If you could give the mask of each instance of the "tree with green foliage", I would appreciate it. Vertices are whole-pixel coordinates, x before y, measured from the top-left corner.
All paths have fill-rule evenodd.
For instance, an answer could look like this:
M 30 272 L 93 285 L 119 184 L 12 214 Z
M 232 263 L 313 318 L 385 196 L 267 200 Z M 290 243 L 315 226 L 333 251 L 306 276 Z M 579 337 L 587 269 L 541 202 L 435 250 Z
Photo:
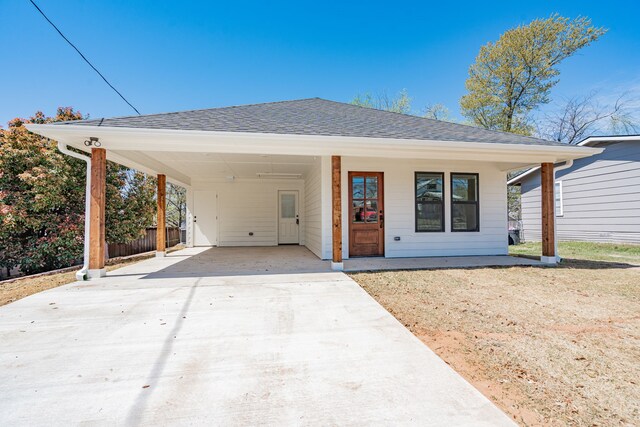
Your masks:
M 384 92 L 373 96 L 371 93 L 357 94 L 351 102 L 351 104 L 363 107 L 389 111 L 404 114 L 411 114 L 411 103 L 412 99 L 410 98 L 406 89 L 403 89 L 398 93 L 396 97 L 391 98 Z
M 57 150 L 56 142 L 31 133 L 25 128 L 24 123 L 44 123 L 83 119 L 82 115 L 71 108 L 59 108 L 55 117 L 46 117 L 42 112 L 38 112 L 28 120 L 15 119 L 8 123 L 8 129 L 0 129 L 0 267 L 11 268 L 18 266 L 25 273 L 32 273 L 70 266 L 81 260 L 83 249 L 86 166 L 84 162 L 62 154 Z M 145 228 L 153 224 L 155 213 L 155 180 L 141 173 L 107 162 L 107 173 L 106 237 L 108 242 L 125 243 L 141 236 Z
M 167 197 L 166 195 L 167 203 L 167 225 L 173 227 L 181 227 L 183 222 L 186 220 L 186 188 L 171 183 L 167 183 Z
M 106 189 L 105 223 L 106 235 L 106 241 L 110 243 L 127 243 L 143 236 L 146 228 L 154 225 L 156 218 L 156 180 L 144 173 L 129 169 L 111 162 L 107 162 Z
M 75 178 L 83 175 L 83 165 L 77 161 L 63 161 L 61 155 L 56 152 L 54 143 L 29 132 L 24 126 L 25 120 L 15 119 L 9 122 L 6 130 L 0 128 L 0 267 L 12 268 L 18 264 L 25 273 L 36 272 L 72 264 L 81 256 L 83 240 L 83 183 Z M 82 119 L 81 113 L 60 108 L 55 118 L 47 118 L 39 111 L 28 122 L 41 124 L 57 121 Z
M 460 102 L 463 115 L 477 125 L 485 128 L 529 135 L 533 130 L 529 115 L 532 110 L 550 101 L 550 91 L 557 83 L 560 72 L 558 67 L 561 62 L 598 39 L 607 31 L 603 28 L 594 27 L 589 18 L 581 17 L 572 20 L 555 14 L 545 19 L 537 19 L 526 25 L 521 25 L 502 34 L 496 43 L 491 42 L 481 47 L 479 54 L 469 70 L 469 76 L 465 84 L 468 93 L 462 97 Z

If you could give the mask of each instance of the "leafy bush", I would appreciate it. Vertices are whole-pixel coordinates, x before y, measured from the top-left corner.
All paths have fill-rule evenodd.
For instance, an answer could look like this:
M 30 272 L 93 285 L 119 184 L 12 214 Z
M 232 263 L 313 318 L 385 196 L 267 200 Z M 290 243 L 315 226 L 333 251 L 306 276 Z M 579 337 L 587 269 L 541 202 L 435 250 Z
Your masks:
M 45 123 L 83 119 L 82 115 L 71 108 L 58 108 L 55 117 L 46 117 L 42 112 L 38 112 L 28 120 L 16 119 L 9 122 L 7 129 L 0 129 L 0 267 L 11 268 L 17 266 L 25 273 L 29 274 L 69 266 L 77 263 L 82 259 L 84 227 L 85 181 L 86 170 L 84 162 L 62 154 L 57 149 L 56 142 L 31 133 L 24 127 L 25 123 Z M 108 242 L 125 243 L 141 236 L 145 228 L 153 224 L 155 216 L 155 179 L 112 163 L 108 161 L 107 176 L 106 234 Z

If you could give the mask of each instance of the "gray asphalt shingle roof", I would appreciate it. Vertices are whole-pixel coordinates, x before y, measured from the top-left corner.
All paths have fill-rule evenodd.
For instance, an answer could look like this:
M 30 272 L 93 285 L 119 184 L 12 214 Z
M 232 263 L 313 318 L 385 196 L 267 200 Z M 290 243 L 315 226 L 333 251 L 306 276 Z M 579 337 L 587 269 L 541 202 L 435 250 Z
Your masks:
M 59 125 L 78 125 L 110 127 L 210 131 L 287 134 L 408 139 L 542 145 L 560 145 L 550 141 L 441 121 L 356 106 L 355 105 L 315 98 L 306 99 L 188 111 L 179 112 L 65 122 L 60 122 Z

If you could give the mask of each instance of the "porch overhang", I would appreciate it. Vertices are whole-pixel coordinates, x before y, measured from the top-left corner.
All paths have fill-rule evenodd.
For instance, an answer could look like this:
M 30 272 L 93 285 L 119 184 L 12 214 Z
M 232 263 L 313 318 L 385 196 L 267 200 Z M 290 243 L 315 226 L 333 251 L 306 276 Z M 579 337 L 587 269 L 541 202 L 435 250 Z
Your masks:
M 27 124 L 27 128 L 33 132 L 84 151 L 90 151 L 83 143 L 91 137 L 98 137 L 110 160 L 151 174 L 165 173 L 167 180 L 189 186 L 191 178 L 188 174 L 174 170 L 168 165 L 153 158 L 152 152 L 221 153 L 314 156 L 348 156 L 394 158 L 479 161 L 499 164 L 500 169 L 507 171 L 547 163 L 557 163 L 589 156 L 602 152 L 602 148 L 553 145 L 492 143 L 460 141 L 362 137 L 351 137 L 327 135 L 306 135 L 262 133 L 112 127 L 65 124 L 64 126 L 53 124 Z

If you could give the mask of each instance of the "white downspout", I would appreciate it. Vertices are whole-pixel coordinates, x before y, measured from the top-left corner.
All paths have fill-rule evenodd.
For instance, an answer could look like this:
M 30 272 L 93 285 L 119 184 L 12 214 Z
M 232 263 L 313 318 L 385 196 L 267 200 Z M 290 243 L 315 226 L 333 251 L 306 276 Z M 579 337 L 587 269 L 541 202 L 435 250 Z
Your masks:
M 573 166 L 574 160 L 573 159 L 566 161 L 564 165 L 556 167 L 554 167 L 553 172 L 553 190 L 554 202 L 553 200 L 554 206 L 554 250 L 556 262 L 560 262 L 561 258 L 558 254 L 558 246 L 557 223 L 557 215 L 555 210 L 556 190 L 556 172 L 567 169 Z
M 87 156 L 77 153 L 68 149 L 66 145 L 61 142 L 58 142 L 58 147 L 59 151 L 67 155 L 86 162 L 86 178 L 85 201 L 85 218 L 84 241 L 84 254 L 83 267 L 76 274 L 76 279 L 79 281 L 86 280 L 89 268 L 90 223 L 90 202 L 91 180 L 91 158 Z

